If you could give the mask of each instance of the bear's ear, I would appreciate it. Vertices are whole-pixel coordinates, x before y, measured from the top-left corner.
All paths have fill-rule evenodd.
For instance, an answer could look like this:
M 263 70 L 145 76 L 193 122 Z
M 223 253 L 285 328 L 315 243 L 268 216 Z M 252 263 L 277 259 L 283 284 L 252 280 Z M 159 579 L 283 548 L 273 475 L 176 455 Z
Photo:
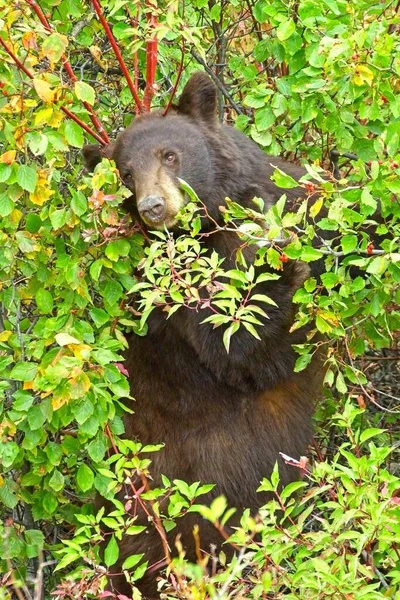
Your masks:
M 85 166 L 88 172 L 93 172 L 97 164 L 101 162 L 102 158 L 112 158 L 113 148 L 114 150 L 114 144 L 112 143 L 104 147 L 97 145 L 87 145 L 83 147 L 82 152 Z
M 197 120 L 200 120 L 212 126 L 217 125 L 217 91 L 215 85 L 207 74 L 203 72 L 196 72 L 189 80 L 185 87 L 179 100 L 177 109 L 178 113 L 190 116 Z

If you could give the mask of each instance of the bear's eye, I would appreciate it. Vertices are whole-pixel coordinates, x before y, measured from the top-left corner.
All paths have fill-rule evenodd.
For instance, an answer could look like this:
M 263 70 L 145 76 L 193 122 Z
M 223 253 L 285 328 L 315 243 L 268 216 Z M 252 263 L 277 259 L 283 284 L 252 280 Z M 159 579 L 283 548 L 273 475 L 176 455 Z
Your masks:
M 172 165 L 176 162 L 177 158 L 177 155 L 173 152 L 167 152 L 164 157 L 165 163 L 168 165 Z
M 131 181 L 132 179 L 132 174 L 130 173 L 125 173 L 122 178 L 122 179 L 124 182 Z

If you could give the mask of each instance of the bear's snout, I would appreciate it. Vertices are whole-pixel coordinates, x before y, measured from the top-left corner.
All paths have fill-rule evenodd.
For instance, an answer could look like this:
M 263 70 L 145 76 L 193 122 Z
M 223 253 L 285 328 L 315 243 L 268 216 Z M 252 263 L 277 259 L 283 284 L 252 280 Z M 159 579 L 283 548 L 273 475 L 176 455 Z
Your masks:
M 138 205 L 138 211 L 143 220 L 150 224 L 158 223 L 163 220 L 166 214 L 166 204 L 165 199 L 159 196 L 151 195 L 141 201 Z

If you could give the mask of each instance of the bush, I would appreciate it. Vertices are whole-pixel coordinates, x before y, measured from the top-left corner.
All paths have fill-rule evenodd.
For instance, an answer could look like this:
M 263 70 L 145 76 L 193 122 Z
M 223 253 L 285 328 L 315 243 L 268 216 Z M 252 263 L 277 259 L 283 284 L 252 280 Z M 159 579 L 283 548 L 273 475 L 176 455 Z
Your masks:
M 182 216 L 187 232 L 176 240 L 164 232 L 153 241 L 120 210 L 126 194 L 114 167 L 105 159 L 91 177 L 83 171 L 79 151 L 85 140 L 105 144 L 140 111 L 169 104 L 192 72 L 203 67 L 219 82 L 220 114 L 250 135 L 266 151 L 305 164 L 309 175 L 301 181 L 309 196 L 294 213 L 284 211 L 285 197 L 266 216 L 259 201 L 247 212 L 231 202 L 224 214 L 227 228 L 235 228 L 245 243 L 262 243 L 257 260 L 278 268 L 285 259 L 325 260 L 321 281 L 310 278 L 294 297 L 299 309 L 295 326 L 313 324 L 309 342 L 300 347 L 296 370 L 304 370 L 321 341 L 312 334 L 324 334 L 328 351 L 324 401 L 317 408 L 313 468 L 301 457 L 289 457 L 304 475 L 304 480 L 279 491 L 277 471 L 260 489 L 273 491 L 276 499 L 262 509 L 259 516 L 243 515 L 240 529 L 228 541 L 238 550 L 235 560 L 192 565 L 183 556 L 166 562 L 172 597 L 361 598 L 400 598 L 398 380 L 396 373 L 396 339 L 399 321 L 399 138 L 400 132 L 398 15 L 392 2 L 303 1 L 286 4 L 273 0 L 221 3 L 192 0 L 185 5 L 161 2 L 137 6 L 125 0 L 108 2 L 106 15 L 96 1 L 23 2 L 13 6 L 0 0 L 0 276 L 1 460 L 0 498 L 4 519 L 0 557 L 3 598 L 87 598 L 98 597 L 105 585 L 105 570 L 116 562 L 120 535 L 141 535 L 129 508 L 140 500 L 161 534 L 188 510 L 198 511 L 222 532 L 231 513 L 222 497 L 206 508 L 200 501 L 212 482 L 193 485 L 165 479 L 163 489 L 148 489 L 151 453 L 158 450 L 123 439 L 123 415 L 129 408 L 129 387 L 123 361 L 126 330 L 145 335 L 147 316 L 156 303 L 174 311 L 199 301 L 195 287 L 226 276 L 217 257 L 199 267 L 198 217 L 205 212 L 195 197 Z M 238 327 L 246 327 L 257 337 L 257 317 L 245 302 L 253 285 L 254 271 L 227 273 L 231 284 L 211 298 L 217 313 L 213 324 L 224 328 L 226 348 Z M 125 506 L 115 500 L 112 513 L 96 513 L 90 503 L 96 491 L 112 501 L 115 492 L 134 472 L 142 474 L 142 490 L 132 488 Z M 316 222 L 337 233 L 337 240 L 317 251 L 312 244 Z M 145 557 L 134 555 L 126 561 L 133 584 L 146 569 Z M 190 261 L 192 273 L 180 278 L 171 276 L 171 254 L 177 268 Z M 278 170 L 274 180 L 285 191 L 298 183 Z M 134 312 L 125 302 L 132 289 L 140 300 Z M 107 546 L 102 566 L 98 553 L 98 543 L 106 536 Z M 139 285 L 135 275 L 146 264 L 149 277 Z M 304 219 L 307 202 L 317 198 L 309 222 Z M 368 227 L 375 227 L 383 242 L 372 244 Z M 168 497 L 168 508 L 162 513 L 159 499 Z M 104 33 L 105 16 L 114 36 Z M 290 233 L 284 248 L 276 242 Z

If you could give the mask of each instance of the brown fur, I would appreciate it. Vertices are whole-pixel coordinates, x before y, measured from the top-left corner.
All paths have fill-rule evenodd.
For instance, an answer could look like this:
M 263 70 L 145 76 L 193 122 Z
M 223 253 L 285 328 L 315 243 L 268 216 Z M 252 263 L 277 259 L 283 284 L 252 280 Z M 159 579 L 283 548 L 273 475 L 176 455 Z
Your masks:
M 297 459 L 305 452 L 311 436 L 311 420 L 314 403 L 321 385 L 321 360 L 318 356 L 305 372 L 294 374 L 293 369 L 297 356 L 291 345 L 304 342 L 306 331 L 289 332 L 294 317 L 293 294 L 309 275 L 309 267 L 296 261 L 285 264 L 279 280 L 260 284 L 254 292 L 269 295 L 279 306 L 267 306 L 268 317 L 259 330 L 261 341 L 257 340 L 242 327 L 232 338 L 230 352 L 226 353 L 222 343 L 223 328 L 213 329 L 209 324 L 200 324 L 210 313 L 206 310 L 198 312 L 181 308 L 167 320 L 163 311 L 154 310 L 149 317 L 149 332 L 144 338 L 131 334 L 125 362 L 130 374 L 134 414 L 125 418 L 126 435 L 145 444 L 165 443 L 165 448 L 154 455 L 151 471 L 155 486 L 160 484 L 162 473 L 171 480 L 182 479 L 188 482 L 216 483 L 215 489 L 209 493 L 206 502 L 222 493 L 239 512 L 248 506 L 254 513 L 268 499 L 268 495 L 255 492 L 262 478 L 270 476 L 274 465 L 278 461 L 283 486 L 298 477 L 300 473 L 281 459 L 280 451 Z M 166 225 L 175 227 L 176 200 L 175 189 L 183 203 L 186 199 L 180 190 L 179 178 L 186 180 L 195 190 L 215 220 L 220 220 L 219 207 L 228 197 L 247 207 L 254 196 L 262 197 L 268 206 L 272 205 L 283 193 L 270 179 L 273 169 L 271 162 L 297 178 L 303 171 L 274 157 L 268 157 L 252 142 L 237 130 L 217 124 L 216 116 L 216 96 L 214 86 L 205 74 L 196 74 L 187 84 L 175 112 L 165 117 L 159 113 L 141 116 L 117 139 L 111 154 L 132 193 L 129 210 L 135 215 L 143 195 L 160 197 L 167 205 Z M 177 521 L 177 527 L 168 534 L 170 547 L 174 549 L 176 536 L 180 535 L 189 559 L 196 560 L 192 531 L 195 524 L 199 524 L 202 551 L 209 552 L 210 545 L 222 542 L 219 532 L 197 515 L 189 514 Z M 130 554 L 144 552 L 151 565 L 164 558 L 159 534 L 140 512 L 137 521 L 149 527 L 146 534 L 123 538 L 120 561 Z M 209 253 L 216 250 L 224 258 L 226 269 L 235 268 L 235 253 L 240 242 L 235 234 L 221 232 L 205 238 L 204 245 Z M 145 596 L 155 597 L 156 593 L 155 574 L 149 572 L 138 585 Z M 112 578 L 117 591 L 129 593 L 121 578 Z M 301 188 L 287 191 L 292 205 L 302 192 Z M 91 147 L 85 150 L 89 165 L 93 165 L 95 150 Z M 244 251 L 247 262 L 252 263 L 255 250 L 251 248 Z M 165 159 L 168 152 L 173 152 L 177 159 L 169 166 Z M 272 270 L 264 265 L 256 273 Z M 205 231 L 210 225 L 205 219 L 202 225 Z M 238 524 L 238 516 L 232 519 L 231 525 Z

